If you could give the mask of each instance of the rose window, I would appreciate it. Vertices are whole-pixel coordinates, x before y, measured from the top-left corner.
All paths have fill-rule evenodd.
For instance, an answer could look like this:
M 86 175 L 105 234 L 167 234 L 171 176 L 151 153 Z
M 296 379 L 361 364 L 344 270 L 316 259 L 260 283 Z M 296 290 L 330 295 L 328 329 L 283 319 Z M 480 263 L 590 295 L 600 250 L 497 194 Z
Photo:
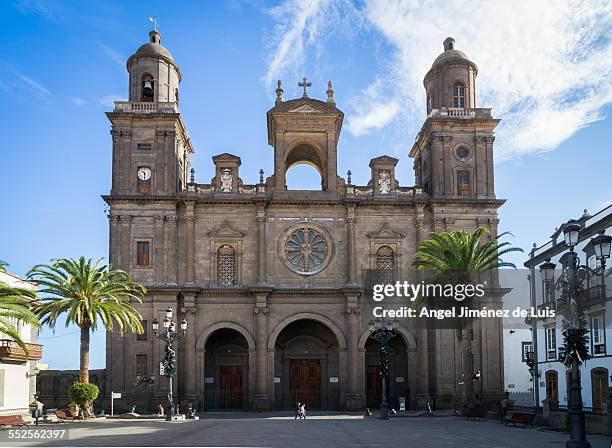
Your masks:
M 284 250 L 286 259 L 292 269 L 304 274 L 310 274 L 318 272 L 324 267 L 330 253 L 328 243 L 323 235 L 318 231 L 309 227 L 302 227 L 292 232 L 286 239 Z

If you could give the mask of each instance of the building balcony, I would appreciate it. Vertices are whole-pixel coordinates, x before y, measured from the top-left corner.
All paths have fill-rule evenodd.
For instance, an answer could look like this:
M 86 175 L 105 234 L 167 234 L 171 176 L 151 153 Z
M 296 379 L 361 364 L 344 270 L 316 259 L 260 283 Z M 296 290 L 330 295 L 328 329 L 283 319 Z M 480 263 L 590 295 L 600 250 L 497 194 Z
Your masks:
M 115 101 L 115 105 L 114 112 L 141 113 L 178 113 L 178 103 L 174 102 L 142 102 L 120 101 Z
M 31 360 L 36 361 L 42 359 L 42 344 L 25 343 L 28 349 L 28 354 L 15 342 L 13 340 L 5 339 L 0 339 L 0 361 L 5 362 L 11 362 L 16 363 L 29 361 Z

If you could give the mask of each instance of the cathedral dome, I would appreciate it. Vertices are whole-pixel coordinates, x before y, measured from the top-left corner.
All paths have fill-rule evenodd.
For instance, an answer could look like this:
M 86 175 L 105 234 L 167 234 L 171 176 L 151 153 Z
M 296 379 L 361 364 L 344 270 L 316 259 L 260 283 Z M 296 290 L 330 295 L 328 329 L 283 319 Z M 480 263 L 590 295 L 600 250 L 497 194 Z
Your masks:
M 452 37 L 448 37 L 444 42 L 444 52 L 437 57 L 432 65 L 431 69 L 434 70 L 449 64 L 452 63 L 464 63 L 473 66 L 476 73 L 477 71 L 476 64 L 471 61 L 463 51 L 455 49 L 454 46 L 455 41 Z
M 171 63 L 175 64 L 173 57 L 165 47 L 161 45 L 161 36 L 159 32 L 154 30 L 149 33 L 150 41 L 140 46 L 134 54 L 128 59 L 127 63 L 128 67 L 132 61 L 140 58 L 147 57 L 159 58 L 164 59 Z

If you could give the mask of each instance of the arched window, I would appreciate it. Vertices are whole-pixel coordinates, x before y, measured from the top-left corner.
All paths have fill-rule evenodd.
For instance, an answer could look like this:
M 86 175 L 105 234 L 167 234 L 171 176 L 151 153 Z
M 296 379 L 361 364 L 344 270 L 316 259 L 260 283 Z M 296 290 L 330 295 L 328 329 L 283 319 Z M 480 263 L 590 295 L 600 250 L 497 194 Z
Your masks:
M 395 254 L 392 248 L 388 246 L 382 246 L 377 249 L 376 254 L 377 283 L 382 284 L 392 284 L 395 280 Z
M 453 99 L 454 107 L 459 108 L 465 108 L 465 85 L 462 83 L 456 83 L 453 88 Z
M 225 244 L 220 246 L 217 252 L 217 284 L 220 286 L 234 286 L 237 282 L 237 260 L 236 251 L 232 246 Z
M 427 102 L 427 114 L 429 115 L 431 113 L 432 109 L 432 96 L 430 95 L 428 95 Z
M 144 75 L 142 79 L 141 92 L 141 102 L 154 102 L 154 81 L 152 75 Z

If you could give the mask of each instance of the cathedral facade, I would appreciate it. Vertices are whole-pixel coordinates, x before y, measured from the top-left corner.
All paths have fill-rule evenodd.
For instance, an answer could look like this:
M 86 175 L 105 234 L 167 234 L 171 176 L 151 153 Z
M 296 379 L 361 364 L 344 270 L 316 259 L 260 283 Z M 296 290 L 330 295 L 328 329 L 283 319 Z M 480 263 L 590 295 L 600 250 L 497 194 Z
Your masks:
M 303 97 L 286 100 L 279 80 L 275 105 L 266 114 L 269 145 L 273 148 L 274 173 L 252 185 L 242 182 L 239 156 L 225 153 L 212 156 L 216 174 L 210 183 L 197 183 L 189 164 L 194 150 L 179 108 L 180 69 L 160 40 L 160 33 L 152 30 L 149 40 L 128 59 L 129 101 L 116 101 L 114 111 L 106 113 L 112 125 L 112 190 L 104 199 L 109 204 L 110 260 L 114 267 L 126 270 L 149 290 L 139 308 L 146 332 L 141 335 L 107 333 L 107 372 L 112 389 L 133 400 L 139 409 L 165 404 L 169 381 L 159 373 L 165 345 L 151 333 L 152 320 L 163 321 L 167 307 L 174 310 L 175 319 L 188 321 L 188 331 L 178 344 L 178 374 L 174 392 L 181 403 L 192 402 L 198 410 L 233 409 L 279 410 L 293 408 L 297 401 L 306 402 L 309 409 L 358 409 L 379 407 L 381 392 L 377 345 L 369 336 L 368 323 L 372 318 L 371 279 L 417 282 L 422 278 L 413 266 L 415 247 L 432 232 L 487 227 L 496 236 L 498 221 L 497 209 L 504 203 L 495 196 L 493 174 L 494 119 L 490 109 L 476 108 L 475 83 L 477 68 L 449 37 L 425 78 L 427 116 L 409 154 L 413 161 L 416 186 L 400 186 L 396 178 L 398 159 L 384 155 L 370 160 L 371 179 L 361 186 L 337 174 L 337 157 L 344 114 L 335 103 L 331 82 L 324 100 L 309 98 L 305 79 Z M 462 349 L 452 329 L 413 326 L 408 319 L 399 319 L 398 335 L 390 341 L 389 406 L 398 408 L 401 399 L 410 410 L 443 394 L 462 395 Z M 482 373 L 474 388 L 484 400 L 498 398 L 503 392 L 502 320 L 489 319 L 474 322 L 473 352 L 475 369 Z M 304 162 L 315 167 L 321 176 L 321 191 L 287 190 L 285 176 L 291 167 Z M 491 273 L 484 302 L 490 308 L 500 308 L 503 291 L 498 287 L 496 273 Z M 134 386 L 137 376 L 156 376 L 152 387 Z

